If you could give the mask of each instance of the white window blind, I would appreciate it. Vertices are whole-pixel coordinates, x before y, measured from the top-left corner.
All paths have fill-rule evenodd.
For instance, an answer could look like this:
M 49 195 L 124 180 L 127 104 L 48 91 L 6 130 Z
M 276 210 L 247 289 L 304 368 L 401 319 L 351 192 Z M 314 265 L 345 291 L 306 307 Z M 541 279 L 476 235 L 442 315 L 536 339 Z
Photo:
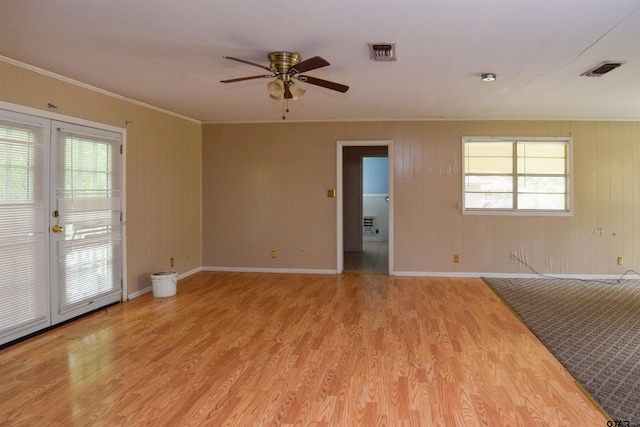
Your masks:
M 49 324 L 49 308 L 47 274 L 48 253 L 47 248 L 47 233 L 44 179 L 46 158 L 44 138 L 47 132 L 44 123 L 14 114 L 0 113 L 0 176 L 0 339 L 44 323 Z M 14 122 L 10 117 L 17 117 Z
M 64 230 L 64 239 L 59 241 L 57 247 L 59 312 L 64 313 L 103 297 L 121 293 L 122 264 L 121 253 L 121 207 L 120 134 L 95 133 L 58 128 L 56 132 L 56 193 L 59 224 Z

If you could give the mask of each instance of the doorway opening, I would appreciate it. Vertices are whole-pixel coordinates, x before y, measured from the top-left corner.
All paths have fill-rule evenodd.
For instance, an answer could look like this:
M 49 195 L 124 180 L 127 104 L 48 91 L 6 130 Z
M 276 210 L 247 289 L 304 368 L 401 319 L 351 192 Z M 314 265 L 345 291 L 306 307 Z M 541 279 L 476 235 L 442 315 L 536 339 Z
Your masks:
M 371 272 L 393 274 L 393 185 L 392 141 L 338 141 L 337 158 L 337 180 L 339 193 L 337 203 L 337 255 L 337 273 L 348 272 Z

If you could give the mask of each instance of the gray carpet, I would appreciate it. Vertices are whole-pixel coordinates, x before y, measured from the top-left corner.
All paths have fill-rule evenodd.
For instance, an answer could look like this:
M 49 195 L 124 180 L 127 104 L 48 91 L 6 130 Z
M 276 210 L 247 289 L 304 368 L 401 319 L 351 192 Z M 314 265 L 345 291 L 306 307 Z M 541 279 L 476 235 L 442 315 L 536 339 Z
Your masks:
M 640 425 L 640 280 L 602 281 L 589 281 L 554 279 L 531 279 L 483 278 L 486 282 L 510 305 L 528 327 L 558 360 L 614 420 L 621 420 Z

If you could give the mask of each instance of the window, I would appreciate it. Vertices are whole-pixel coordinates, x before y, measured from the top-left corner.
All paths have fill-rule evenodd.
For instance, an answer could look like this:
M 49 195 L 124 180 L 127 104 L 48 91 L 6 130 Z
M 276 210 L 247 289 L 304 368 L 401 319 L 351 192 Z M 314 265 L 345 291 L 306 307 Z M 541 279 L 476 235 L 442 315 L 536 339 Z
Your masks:
M 498 213 L 519 215 L 570 215 L 572 211 L 570 166 L 571 160 L 571 138 L 496 138 L 464 137 L 463 142 L 463 213 L 470 214 Z

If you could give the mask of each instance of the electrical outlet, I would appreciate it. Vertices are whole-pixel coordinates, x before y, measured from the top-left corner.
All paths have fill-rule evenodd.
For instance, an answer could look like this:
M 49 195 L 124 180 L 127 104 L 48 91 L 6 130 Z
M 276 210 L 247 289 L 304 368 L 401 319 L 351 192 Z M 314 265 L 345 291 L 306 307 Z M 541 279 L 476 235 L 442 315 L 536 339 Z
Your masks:
M 623 264 L 623 258 L 622 256 L 618 256 L 617 259 L 617 265 L 622 266 Z
M 453 257 L 453 261 L 454 263 L 458 263 L 460 262 L 460 258 L 458 254 L 454 254 Z
M 174 267 L 174 259 L 172 256 L 170 259 L 170 267 Z
M 277 258 L 277 252 L 276 250 L 272 250 L 271 253 L 271 258 L 275 258 L 273 259 Z

